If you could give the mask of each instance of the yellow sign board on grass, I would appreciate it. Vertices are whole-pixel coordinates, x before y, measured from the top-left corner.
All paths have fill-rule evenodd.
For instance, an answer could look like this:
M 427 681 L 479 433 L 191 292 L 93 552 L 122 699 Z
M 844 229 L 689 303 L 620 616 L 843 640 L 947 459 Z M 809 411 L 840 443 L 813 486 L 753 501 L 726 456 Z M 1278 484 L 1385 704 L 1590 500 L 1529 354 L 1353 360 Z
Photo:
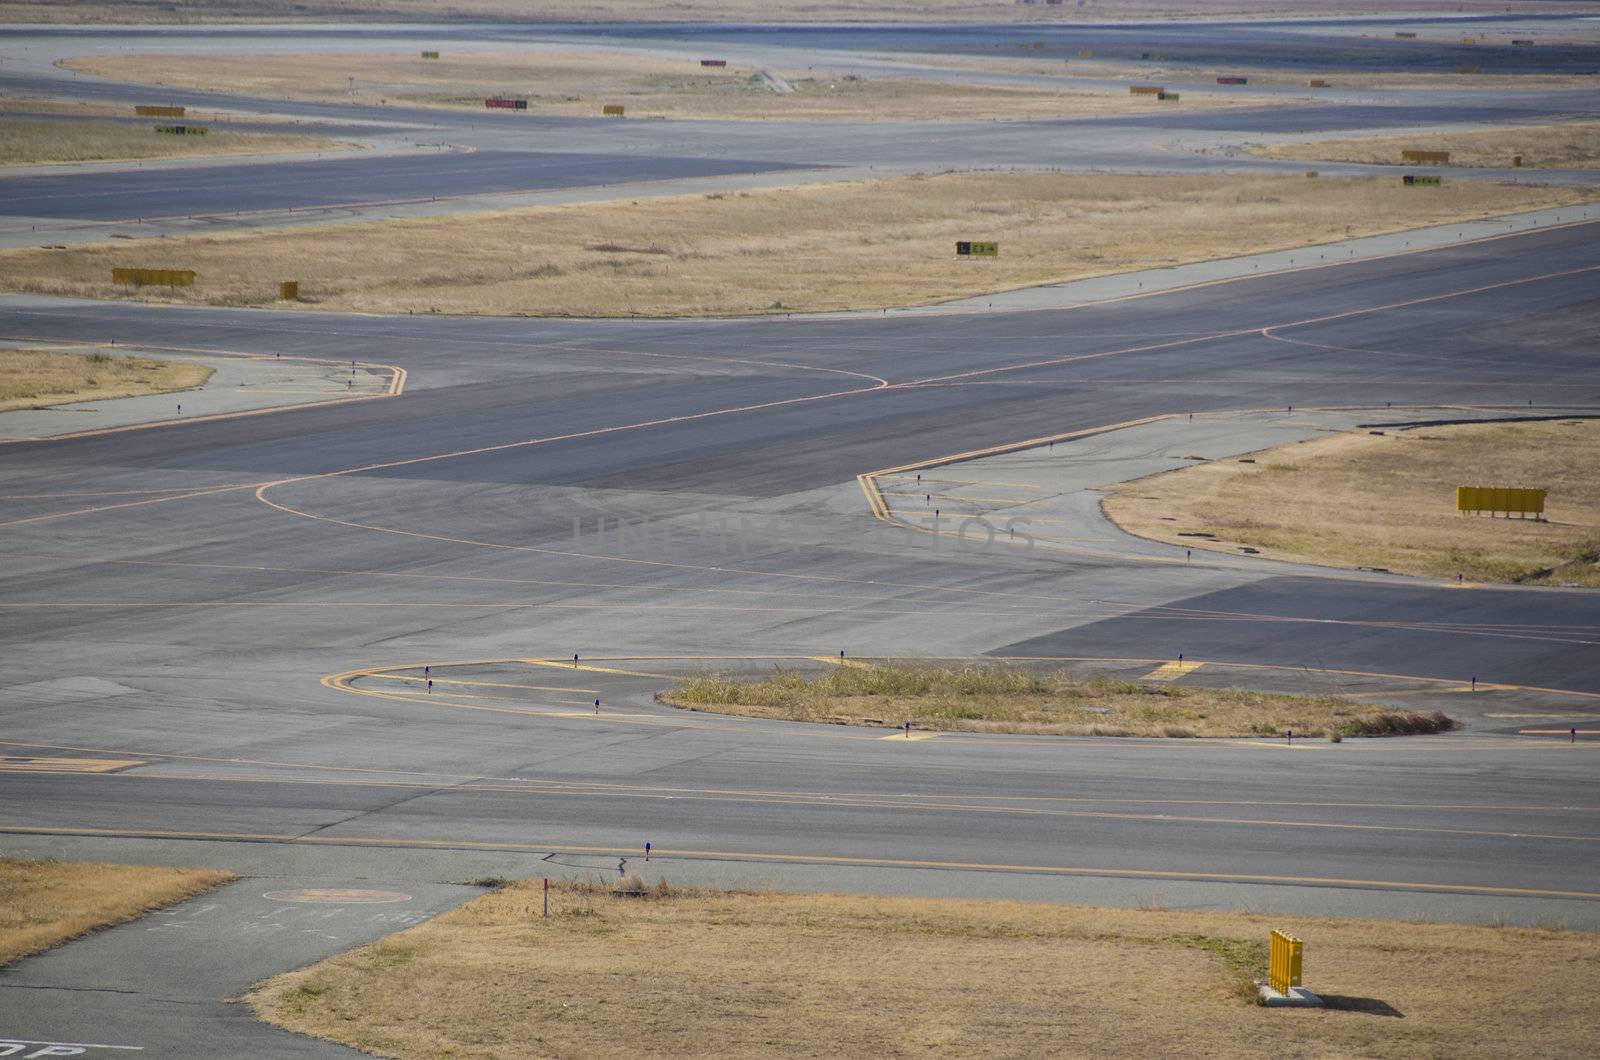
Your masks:
M 956 255 L 961 256 L 975 256 L 998 257 L 998 242 L 958 241 L 956 245 Z
M 1303 945 L 1300 940 L 1274 929 L 1270 934 L 1269 961 L 1269 985 L 1280 994 L 1288 994 L 1290 988 L 1302 986 L 1302 955 Z
M 1462 486 L 1456 489 L 1456 507 L 1459 512 L 1488 512 L 1492 515 L 1498 513 L 1541 516 L 1544 512 L 1547 490 L 1530 488 L 1477 487 Z

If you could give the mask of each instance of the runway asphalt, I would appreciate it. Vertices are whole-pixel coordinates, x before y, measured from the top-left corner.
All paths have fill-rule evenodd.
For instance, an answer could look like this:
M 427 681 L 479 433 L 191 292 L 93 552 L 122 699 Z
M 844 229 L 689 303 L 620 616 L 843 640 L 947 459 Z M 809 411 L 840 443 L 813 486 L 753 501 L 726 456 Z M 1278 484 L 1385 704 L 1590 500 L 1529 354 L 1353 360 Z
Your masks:
M 0 174 L 0 216 L 27 219 L 39 242 L 65 241 L 79 222 L 201 217 L 221 229 L 267 211 L 451 199 L 561 187 L 633 184 L 647 194 L 653 181 L 721 176 L 831 166 L 899 171 L 951 167 L 1039 166 L 1177 172 L 1299 172 L 1305 165 L 1263 159 L 1234 150 L 1243 142 L 1325 133 L 1430 127 L 1438 124 L 1562 120 L 1600 115 L 1594 93 L 1583 88 L 1354 90 L 1335 87 L 1325 100 L 1278 106 L 1275 97 L 1305 97 L 1296 86 L 1246 86 L 1261 108 L 1019 122 L 929 123 L 699 122 L 543 118 L 473 111 L 249 98 L 106 81 L 52 66 L 56 59 L 155 43 L 170 51 L 410 50 L 432 30 L 387 26 L 359 30 L 192 27 L 162 31 L 88 28 L 0 28 L 0 94 L 45 94 L 96 101 L 141 99 L 330 123 L 340 134 L 387 144 L 449 142 L 472 151 L 249 163 L 204 161 L 180 167 L 89 167 L 73 175 Z M 925 36 L 905 27 L 704 30 L 693 27 L 456 27 L 440 29 L 434 41 L 467 48 L 552 47 L 655 48 L 686 55 L 725 43 L 736 60 L 790 68 L 824 60 L 829 68 L 882 76 L 927 75 L 984 82 L 1073 86 L 1070 61 L 1062 68 L 1068 79 L 929 67 L 949 54 L 1008 55 L 1019 35 L 1027 42 L 1042 34 L 1048 48 L 1077 50 L 1076 29 L 1043 27 L 929 28 Z M 1119 43 L 1102 57 L 1121 58 L 1149 33 L 1205 46 L 1191 54 L 1172 51 L 1171 62 L 1209 65 L 1220 55 L 1245 66 L 1296 63 L 1300 48 L 1340 68 L 1427 72 L 1441 50 L 1471 51 L 1485 69 L 1563 72 L 1600 68 L 1600 43 L 1586 39 L 1582 21 L 1538 22 L 1575 38 L 1574 43 L 1531 48 L 1350 38 L 1339 25 L 1097 27 L 1089 32 Z M 1543 172 L 1537 179 L 1587 183 L 1594 174 Z M 1522 174 L 1462 171 L 1464 179 L 1535 179 Z M 1523 23 L 1484 22 L 1496 34 Z M 1328 172 L 1369 172 L 1373 167 L 1332 166 Z M 1084 88 L 1112 84 L 1100 76 L 1081 80 Z
M 346 948 L 465 899 L 480 876 L 615 874 L 620 862 L 675 881 L 1266 911 L 1600 926 L 1597 740 L 1520 734 L 1600 717 L 1600 611 L 1594 591 L 1463 588 L 1162 557 L 1155 546 L 1091 555 L 983 547 L 946 551 L 876 517 L 855 476 L 988 447 L 1177 413 L 1322 406 L 1600 409 L 1593 364 L 1600 308 L 1600 221 L 1061 309 L 912 316 L 652 322 L 362 316 L 0 297 L 0 337 L 370 361 L 405 371 L 397 396 L 0 446 L 0 836 L 8 853 L 230 866 L 247 878 L 160 921 L 125 926 L 0 971 L 0 1035 L 176 1056 L 349 1054 L 261 1028 L 225 1000 L 263 976 Z M 1128 668 L 1174 657 L 1275 667 L 1273 681 L 1320 692 L 1345 669 L 1372 683 L 1438 677 L 1437 700 L 1473 723 L 1451 736 L 1329 742 L 1056 739 L 948 734 L 909 741 L 891 730 L 795 725 L 676 712 L 653 703 L 652 693 L 697 667 L 819 666 L 846 657 L 1070 656 Z M 706 122 L 684 130 L 677 161 L 791 163 L 821 129 L 712 131 Z M 647 169 L 675 131 L 663 122 L 567 160 L 575 179 L 628 159 Z M 1067 152 L 1033 125 L 938 129 L 929 156 L 953 142 Z M 307 887 L 400 894 L 376 905 L 348 895 L 327 905 L 326 930 L 313 930 L 296 892 Z M 268 202 L 267 164 L 215 184 L 220 206 Z M 355 185 L 448 179 L 419 160 L 395 161 L 378 177 L 354 162 Z M 885 156 L 913 157 L 909 139 L 853 127 L 831 141 L 840 157 L 877 138 Z M 1524 687 L 1508 711 L 1448 690 L 1472 679 Z M 1099 150 L 1144 136 L 1110 122 Z M 616 136 L 600 123 L 573 123 L 574 138 Z

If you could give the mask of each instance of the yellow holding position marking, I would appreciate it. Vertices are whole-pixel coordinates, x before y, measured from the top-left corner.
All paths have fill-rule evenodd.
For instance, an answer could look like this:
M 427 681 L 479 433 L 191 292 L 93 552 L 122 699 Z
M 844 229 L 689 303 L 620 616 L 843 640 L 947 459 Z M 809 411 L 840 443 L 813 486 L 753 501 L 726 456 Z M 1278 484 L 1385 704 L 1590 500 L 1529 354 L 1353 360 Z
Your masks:
M 1143 676 L 1140 680 L 1155 681 L 1174 681 L 1198 669 L 1205 664 L 1201 662 L 1186 662 L 1174 661 L 1165 663 Z
M 581 664 L 563 660 L 535 659 L 524 659 L 518 661 L 530 665 L 617 675 L 670 680 L 672 675 L 651 673 Z
M 0 756 L 0 771 L 40 773 L 107 773 L 145 764 L 141 759 L 116 759 L 26 756 Z

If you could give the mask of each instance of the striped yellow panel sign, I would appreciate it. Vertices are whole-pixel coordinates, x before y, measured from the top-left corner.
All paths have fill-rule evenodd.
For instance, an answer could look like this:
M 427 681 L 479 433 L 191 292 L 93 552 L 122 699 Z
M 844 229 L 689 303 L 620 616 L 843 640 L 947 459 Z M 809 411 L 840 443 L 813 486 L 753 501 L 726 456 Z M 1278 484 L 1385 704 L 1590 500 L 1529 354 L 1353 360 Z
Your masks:
M 113 283 L 137 286 L 149 286 L 190 287 L 194 286 L 197 273 L 193 270 L 151 269 L 144 268 L 113 268 Z
M 0 757 L 0 772 L 61 773 L 109 773 L 144 764 L 144 760 L 67 757 L 50 757 L 5 755 Z
M 1545 511 L 1546 489 L 1490 487 L 1464 487 L 1457 487 L 1457 511 L 1498 512 L 1539 515 Z
M 625 112 L 625 106 L 620 104 L 604 104 L 601 112 L 605 116 L 624 116 Z
M 135 105 L 136 116 L 170 117 L 185 117 L 185 107 L 181 106 L 146 105 Z
M 1129 87 L 1130 95 L 1158 95 L 1165 91 L 1163 86 L 1137 85 Z
M 1302 986 L 1303 946 L 1301 940 L 1274 929 L 1269 935 L 1269 985 L 1280 994 L 1287 994 L 1290 988 Z
M 1326 80 L 1318 79 L 1314 79 L 1306 81 L 1306 86 L 1312 88 L 1325 88 L 1330 87 L 1328 82 Z

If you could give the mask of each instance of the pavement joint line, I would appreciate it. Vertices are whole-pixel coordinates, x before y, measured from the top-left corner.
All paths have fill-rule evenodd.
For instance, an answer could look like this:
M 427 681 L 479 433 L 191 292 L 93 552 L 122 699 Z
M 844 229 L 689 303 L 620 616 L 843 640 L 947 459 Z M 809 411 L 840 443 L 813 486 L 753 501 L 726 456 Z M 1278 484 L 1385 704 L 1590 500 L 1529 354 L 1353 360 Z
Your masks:
M 1113 867 L 1008 864 L 925 859 L 904 859 L 818 854 L 659 848 L 652 855 L 658 859 L 747 861 L 786 864 L 817 864 L 975 872 L 995 872 L 1068 877 L 1098 877 L 1222 882 L 1374 890 L 1474 894 L 1509 897 L 1540 897 L 1600 901 L 1600 892 L 1427 881 L 1368 880 L 1356 878 Z M 414 839 L 310 834 L 59 827 L 0 823 L 0 833 L 43 835 L 84 836 L 339 846 L 518 851 L 631 856 L 637 848 L 546 843 Z
M 426 773 L 413 770 L 339 766 L 77 747 L 0 740 L 0 745 L 107 754 L 140 754 L 145 758 L 173 762 L 191 762 L 426 778 L 414 781 L 272 778 L 247 778 L 283 783 L 366 785 L 467 790 L 500 783 L 508 791 L 584 795 L 599 793 L 622 796 L 720 798 L 745 796 L 774 801 L 801 801 L 817 798 L 903 805 L 914 799 L 934 803 L 959 799 L 972 803 L 1010 799 L 1031 803 L 1080 804 L 1282 807 L 1426 811 L 1462 811 L 1521 813 L 1600 813 L 1600 805 L 1513 805 L 1458 803 L 1399 803 L 1265 799 L 1108 798 L 1096 796 L 983 795 L 975 792 L 948 796 L 935 791 L 911 793 L 854 792 L 833 793 L 752 789 L 712 789 L 630 785 L 590 781 L 565 781 L 474 774 Z M 195 776 L 144 771 L 99 775 L 136 779 L 189 780 Z M 204 779 L 233 779 L 235 775 L 196 775 Z
M 286 573 L 332 574 L 365 577 L 410 578 L 429 581 L 452 581 L 504 583 L 632 591 L 634 586 L 617 583 L 590 582 L 565 579 L 523 579 L 500 577 L 431 574 L 413 571 L 370 570 L 167 561 L 122 557 L 102 557 L 86 558 L 79 554 L 14 552 L 7 555 L 18 558 L 68 559 L 85 563 Z M 811 591 L 802 593 L 776 589 L 750 589 L 655 586 L 652 591 L 728 594 L 733 595 L 826 597 L 859 602 L 872 602 L 873 598 L 842 594 L 828 594 Z M 791 655 L 750 656 L 750 658 L 798 658 Z M 240 488 L 259 483 L 229 483 Z M 177 492 L 188 487 L 153 492 Z M 25 497 L 0 497 L 0 499 L 33 499 Z

